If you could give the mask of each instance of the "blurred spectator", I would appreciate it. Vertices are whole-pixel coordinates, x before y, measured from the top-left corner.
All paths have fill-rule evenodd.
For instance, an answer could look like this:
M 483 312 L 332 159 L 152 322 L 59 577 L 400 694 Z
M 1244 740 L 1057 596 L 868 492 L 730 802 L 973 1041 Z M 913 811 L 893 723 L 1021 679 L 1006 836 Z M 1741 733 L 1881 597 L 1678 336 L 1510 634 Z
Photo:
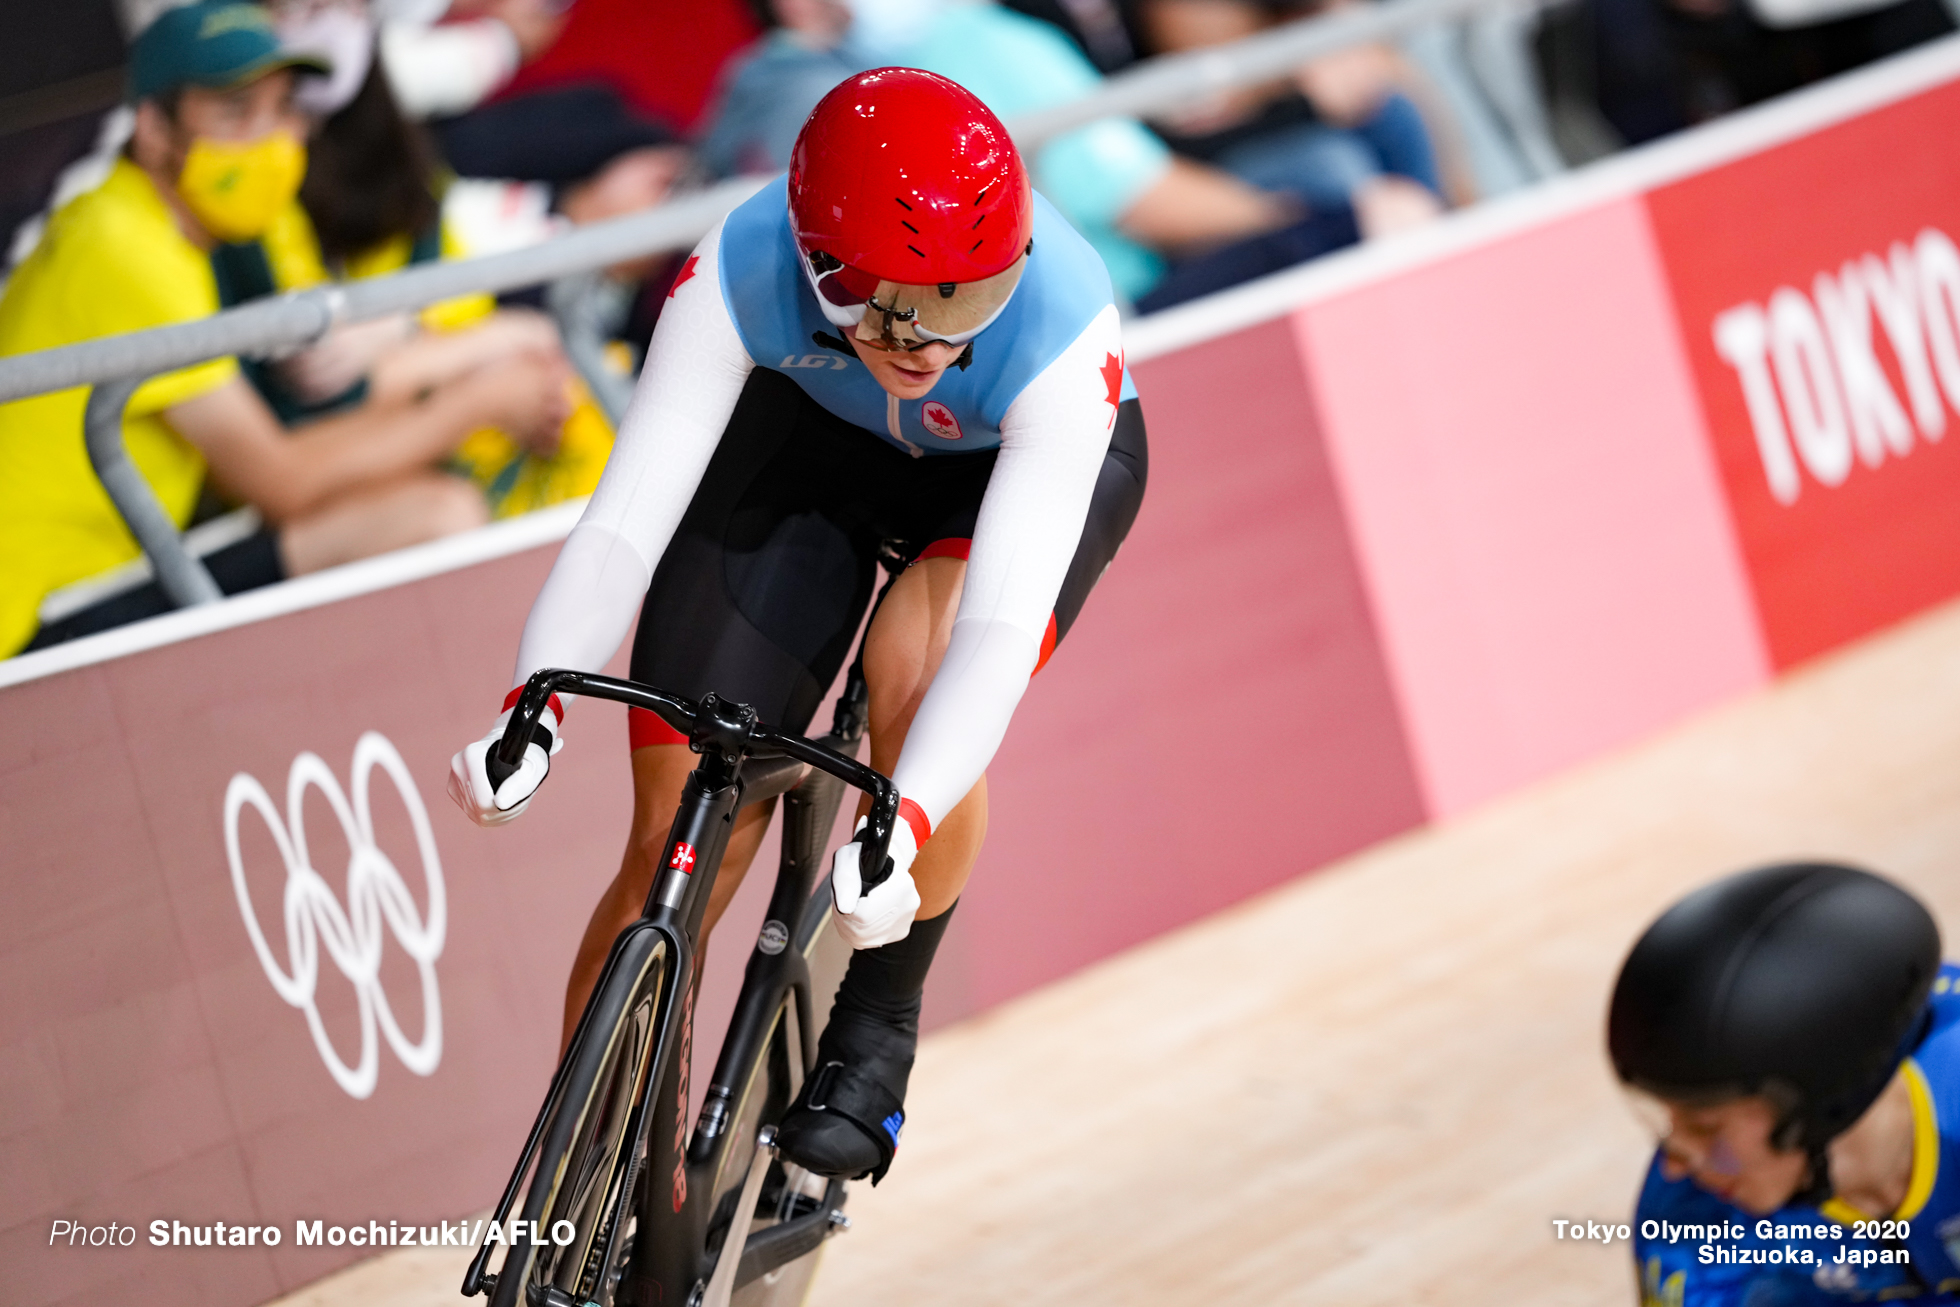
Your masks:
M 1165 113 L 1156 120 L 1160 132 L 1181 154 L 1207 160 L 1267 191 L 1294 191 L 1315 205 L 1349 204 L 1364 235 L 1378 235 L 1428 221 L 1440 215 L 1443 187 L 1430 132 L 1409 93 L 1418 77 L 1390 47 L 1369 43 L 1302 64 L 1289 81 L 1233 88 L 1201 103 Z M 1149 54 L 1180 53 L 1248 38 L 1275 25 L 1334 8 L 1290 0 L 1142 0 L 1138 8 Z
M 765 31 L 752 45 L 733 56 L 723 70 L 707 133 L 698 145 L 698 159 L 711 176 L 719 178 L 748 174 L 771 174 L 786 169 L 793 144 L 808 115 L 825 93 L 849 76 L 877 65 L 847 39 L 852 19 L 850 0 L 754 0 L 755 12 Z
M 627 199 L 625 207 L 646 207 L 663 199 L 688 160 L 673 130 L 634 110 L 608 85 L 593 83 L 530 90 L 501 99 L 490 99 L 523 65 L 548 50 L 564 28 L 567 0 L 283 0 L 278 4 L 290 41 L 357 47 L 358 67 L 335 78 L 347 92 L 363 83 L 372 49 L 384 68 L 395 103 L 411 118 L 428 120 L 445 159 L 461 176 L 535 181 L 559 188 L 592 187 Z M 377 49 L 369 22 L 378 25 Z
M 1004 6 L 1057 27 L 1072 39 L 1104 75 L 1120 71 L 1138 60 L 1149 43 L 1139 27 L 1136 0 L 1002 0 Z
M 1939 0 L 1727 0 L 1577 0 L 1545 12 L 1536 43 L 1553 104 L 1574 97 L 1586 97 L 1625 143 L 1638 144 L 1899 52 L 1954 30 L 1953 12 Z
M 530 180 L 569 190 L 590 182 L 613 190 L 633 181 L 648 196 L 638 207 L 658 203 L 687 164 L 690 155 L 670 128 L 634 111 L 613 89 L 595 83 L 542 89 L 494 102 L 457 117 L 430 121 L 445 160 L 462 176 Z M 603 176 L 609 168 L 619 170 L 610 181 Z
M 1687 126 L 1678 62 L 1661 6 L 1652 0 L 1583 0 L 1549 11 L 1542 21 L 1539 44 L 1548 73 L 1548 91 L 1569 87 L 1578 95 L 1591 100 L 1626 144 L 1641 144 Z
M 702 150 L 725 168 L 755 171 L 785 167 L 789 145 L 821 92 L 852 71 L 891 63 L 937 71 L 969 88 L 1006 119 L 1094 91 L 1101 75 L 1054 27 L 989 3 L 956 4 L 930 0 L 772 0 L 769 15 L 778 27 L 733 61 L 725 79 L 720 110 Z M 1179 158 L 1134 119 L 1112 117 L 1040 146 L 1033 158 L 1035 185 L 1101 253 L 1118 293 L 1148 312 L 1283 267 L 1354 240 L 1353 215 L 1343 206 L 1309 211 L 1296 197 L 1266 193 L 1206 164 Z
M 512 248 L 553 231 L 541 196 L 512 196 L 504 185 L 495 229 L 486 231 L 479 204 L 448 205 L 448 192 L 469 190 L 443 175 L 422 130 L 399 113 L 383 69 L 372 59 L 376 36 L 357 0 L 281 0 L 272 7 L 288 50 L 312 50 L 334 58 L 335 75 L 302 87 L 297 101 L 314 115 L 307 175 L 297 198 L 258 239 L 218 245 L 211 256 L 223 305 L 341 280 L 388 274 L 414 263 Z M 275 364 L 246 363 L 246 375 L 283 420 L 292 421 L 365 403 L 385 405 L 500 362 L 512 352 L 560 348 L 556 327 L 529 309 L 499 309 L 489 295 L 476 294 L 391 319 L 338 328 L 315 346 Z M 459 448 L 453 461 L 483 488 L 495 516 L 510 516 L 591 492 L 611 450 L 612 430 L 583 385 L 576 385 L 574 405 L 555 451 L 539 452 L 495 429 L 477 430 Z
M 1940 0 L 1911 0 L 1874 7 L 1866 0 L 1668 0 L 1662 7 L 1678 62 L 1679 94 L 1684 116 L 1692 123 L 1760 101 L 1903 50 L 1954 30 L 1954 20 Z
M 375 0 L 374 16 L 380 25 L 380 55 L 404 111 L 414 118 L 459 114 L 475 108 L 507 83 L 522 64 L 549 48 L 563 28 L 563 7 L 549 0 Z M 336 79 L 358 85 L 365 73 L 358 75 L 336 74 Z
M 0 354 L 13 354 L 198 318 L 219 307 L 209 252 L 219 242 L 260 236 L 296 193 L 305 161 L 291 102 L 296 75 L 322 66 L 280 49 L 264 11 L 253 4 L 207 2 L 169 11 L 136 39 L 129 68 L 135 135 L 103 185 L 65 206 L 0 297 Z M 565 364 L 550 348 L 529 348 L 459 378 L 288 432 L 226 358 L 151 378 L 126 406 L 123 435 L 131 457 L 175 523 L 190 523 L 202 493 L 256 510 L 263 525 L 205 558 L 222 589 L 232 592 L 478 525 L 488 516 L 478 489 L 433 467 L 472 431 L 493 425 L 549 449 L 566 414 Z M 136 559 L 138 549 L 90 467 L 83 445 L 84 388 L 0 405 L 0 553 L 10 564 L 0 578 L 0 655 L 78 635 L 168 607 L 153 584 L 120 593 L 45 624 L 40 607 L 51 591 Z
M 316 54 L 334 65 L 332 76 L 301 88 L 297 104 L 318 122 L 309 179 L 301 195 L 316 220 L 327 210 L 367 213 L 348 238 L 359 240 L 377 218 L 393 233 L 438 189 L 448 198 L 449 183 L 438 181 L 436 150 L 400 106 L 401 79 L 380 56 L 387 26 L 378 27 L 369 0 L 261 0 L 269 4 L 287 48 Z M 663 202 L 690 161 L 686 149 L 670 145 L 642 148 L 649 133 L 608 116 L 602 105 L 617 105 L 616 98 L 596 87 L 576 87 L 541 95 L 554 107 L 548 114 L 588 109 L 585 131 L 554 136 L 527 115 L 538 106 L 529 100 L 510 125 L 517 134 L 497 147 L 504 158 L 474 161 L 512 165 L 501 168 L 466 166 L 445 155 L 440 161 L 455 175 L 479 181 L 530 179 L 543 188 L 531 191 L 467 189 L 446 223 L 465 222 L 475 239 L 463 241 L 472 256 L 515 247 L 547 235 L 551 224 L 539 219 L 551 207 L 573 223 L 595 222 Z M 470 120 L 469 131 L 496 134 L 498 108 L 490 117 Z M 394 218 L 382 217 L 372 196 L 394 196 Z M 487 228 L 495 219 L 485 204 L 504 210 L 499 232 Z

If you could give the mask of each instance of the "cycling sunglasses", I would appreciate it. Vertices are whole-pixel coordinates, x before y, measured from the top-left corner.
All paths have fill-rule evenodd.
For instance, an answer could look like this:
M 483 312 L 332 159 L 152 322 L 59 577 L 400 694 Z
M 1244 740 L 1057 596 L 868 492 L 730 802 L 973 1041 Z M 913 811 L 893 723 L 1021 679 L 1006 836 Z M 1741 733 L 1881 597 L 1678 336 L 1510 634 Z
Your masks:
M 805 254 L 802 263 L 826 320 L 837 327 L 853 329 L 858 341 L 887 350 L 915 351 L 933 344 L 963 347 L 1000 317 L 1023 273 L 1028 257 L 1026 253 L 999 274 L 975 282 L 911 285 L 881 280 L 850 267 L 821 250 Z

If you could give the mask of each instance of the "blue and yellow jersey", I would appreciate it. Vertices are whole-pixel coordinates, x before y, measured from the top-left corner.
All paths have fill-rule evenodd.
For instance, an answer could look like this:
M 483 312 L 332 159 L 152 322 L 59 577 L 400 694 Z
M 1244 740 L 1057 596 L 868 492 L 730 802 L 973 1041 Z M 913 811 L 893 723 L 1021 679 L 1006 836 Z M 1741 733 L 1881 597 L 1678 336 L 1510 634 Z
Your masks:
M 1948 963 L 1934 984 L 1932 1024 L 1905 1065 L 1915 1129 L 1913 1167 L 1905 1199 L 1893 1213 L 1863 1213 L 1834 1198 L 1818 1206 L 1792 1205 L 1761 1218 L 1714 1197 L 1686 1178 L 1670 1182 L 1662 1173 L 1658 1151 L 1650 1166 L 1635 1214 L 1633 1240 L 1643 1307 L 1795 1307 L 1799 1305 L 1899 1301 L 1960 1304 L 1960 968 Z

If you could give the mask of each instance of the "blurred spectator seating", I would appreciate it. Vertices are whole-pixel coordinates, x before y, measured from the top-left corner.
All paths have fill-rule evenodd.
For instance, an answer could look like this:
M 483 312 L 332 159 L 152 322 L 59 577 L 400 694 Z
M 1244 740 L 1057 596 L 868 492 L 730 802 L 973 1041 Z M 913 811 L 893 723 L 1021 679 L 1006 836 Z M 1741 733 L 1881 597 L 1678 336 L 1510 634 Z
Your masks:
M 272 8 L 289 52 L 319 54 L 333 62 L 333 74 L 302 84 L 296 99 L 310 122 L 307 174 L 297 198 L 255 239 L 217 244 L 210 254 L 221 305 L 228 307 L 267 295 L 393 272 L 414 263 L 500 251 L 544 238 L 556 230 L 540 187 L 458 183 L 441 169 L 422 129 L 398 111 L 383 64 L 375 59 L 375 33 L 358 4 L 279 3 Z M 559 349 L 555 327 L 535 310 L 498 308 L 491 296 L 476 293 L 409 315 L 337 328 L 318 344 L 276 363 L 247 361 L 244 372 L 281 421 L 292 424 L 429 389 L 498 363 L 512 351 Z M 454 453 L 451 464 L 482 487 L 494 517 L 509 516 L 591 492 L 611 447 L 611 427 L 582 385 L 575 385 L 573 408 L 554 451 L 543 453 L 492 427 L 473 432 Z M 486 214 L 477 194 L 486 189 L 501 200 Z
M 400 134 L 380 119 L 403 116 L 423 122 L 421 141 L 432 141 L 451 179 L 440 184 L 452 246 L 472 255 L 501 251 L 542 237 L 539 222 L 592 222 L 657 205 L 688 179 L 692 156 L 673 130 L 633 104 L 606 76 L 567 72 L 565 81 L 525 79 L 523 66 L 549 60 L 562 34 L 579 35 L 579 16 L 595 12 L 588 6 L 568 13 L 564 0 L 264 0 L 274 8 L 289 46 L 327 53 L 339 70 L 310 106 L 318 118 L 362 95 L 366 136 Z M 581 370 L 617 416 L 628 392 L 621 377 L 599 365 L 606 338 L 616 334 L 644 343 L 666 284 L 659 274 L 674 262 L 663 255 L 553 288 Z M 357 192 L 381 165 L 368 163 L 352 124 L 330 122 L 315 165 L 322 176 L 308 187 L 308 209 L 361 207 Z M 385 73 L 385 98 L 365 88 L 366 71 L 376 62 Z M 480 53 L 497 49 L 510 57 L 496 60 Z M 335 150 L 336 136 L 350 143 Z
M 1079 97 L 1097 88 L 1101 74 L 1056 27 L 993 4 L 860 0 L 855 9 L 837 0 L 768 0 L 773 28 L 732 62 L 723 79 L 718 111 L 702 146 L 702 157 L 721 171 L 772 171 L 782 168 L 803 120 L 823 92 L 853 71 L 890 63 L 940 72 L 971 89 L 1004 119 Z M 1135 119 L 1113 117 L 1041 145 L 1032 158 L 1035 185 L 1102 254 L 1119 294 L 1148 312 L 1353 242 L 1355 219 L 1345 204 L 1310 209 L 1298 196 L 1263 191 L 1209 164 L 1179 157 Z
M 1295 192 L 1319 206 L 1344 203 L 1355 209 L 1362 232 L 1372 235 L 1417 224 L 1438 215 L 1444 189 L 1431 132 L 1412 96 L 1434 99 L 1420 75 L 1387 46 L 1363 44 L 1301 65 L 1289 80 L 1240 87 L 1155 117 L 1156 130 L 1181 154 L 1210 161 L 1265 190 Z M 1144 55 L 1182 53 L 1237 40 L 1328 9 L 1279 0 L 1139 0 Z M 1455 188 L 1464 199 L 1469 197 L 1467 181 Z
M 1545 12 L 1536 38 L 1554 102 L 1589 101 L 1623 141 L 1635 145 L 1883 58 L 1955 30 L 1955 7 L 1936 0 L 1642 0 L 1574 0 Z
M 1245 149 L 1247 158 L 1283 156 L 1287 138 L 1309 150 L 1309 159 L 1357 181 L 1383 174 L 1411 177 L 1456 205 L 1511 189 L 1563 168 L 1540 107 L 1529 39 L 1537 8 L 1533 0 L 1514 0 L 1452 23 L 1432 25 L 1403 40 L 1398 51 L 1377 46 L 1338 54 L 1286 81 L 1221 95 L 1208 110 L 1213 117 L 1238 115 L 1209 142 L 1191 139 L 1188 112 L 1168 115 L 1160 126 L 1183 149 Z M 1334 7 L 1284 0 L 1002 0 L 1011 7 L 1058 25 L 1107 73 L 1145 56 L 1215 44 Z M 1414 149 L 1418 123 L 1434 161 L 1427 169 Z M 1276 142 L 1252 150 L 1247 143 L 1271 134 Z
M 494 426 L 543 451 L 555 448 L 570 405 L 566 364 L 550 339 L 540 333 L 511 346 L 494 365 L 418 379 L 371 374 L 366 402 L 301 426 L 284 425 L 226 358 L 152 378 L 125 408 L 124 443 L 166 512 L 180 525 L 233 508 L 252 512 L 204 561 L 223 590 L 236 591 L 480 524 L 489 516 L 482 491 L 439 466 L 475 431 Z M 281 50 L 262 8 L 206 2 L 168 12 L 137 39 L 131 56 L 132 139 L 102 185 L 65 205 L 0 296 L 0 354 L 13 354 L 203 317 L 220 307 L 211 253 L 223 236 L 236 243 L 264 236 L 291 204 L 303 167 L 292 89 L 310 61 Z M 0 552 L 11 564 L 0 580 L 0 655 L 100 629 L 169 607 L 154 584 L 142 584 L 137 547 L 93 472 L 83 446 L 84 387 L 0 405 Z M 90 577 L 97 581 L 79 603 L 71 590 L 55 611 L 45 607 L 52 592 Z
M 353 24 L 372 22 L 379 32 L 378 52 L 397 106 L 410 118 L 428 121 L 446 161 L 460 176 L 530 180 L 563 189 L 595 184 L 617 189 L 636 184 L 652 204 L 665 194 L 687 158 L 674 129 L 633 107 L 612 85 L 598 79 L 527 89 L 496 98 L 522 66 L 547 52 L 565 29 L 565 5 L 559 0 L 275 0 L 291 39 L 353 40 Z
M 0 131 L 0 272 L 17 260 L 9 251 L 30 248 L 42 226 L 50 196 L 59 192 L 64 200 L 99 183 L 107 171 L 108 152 L 92 167 L 71 171 L 71 166 L 92 151 L 110 119 L 120 119 L 126 45 L 119 14 L 112 0 L 69 0 L 60 7 L 58 22 L 45 7 L 25 4 L 0 5 Z

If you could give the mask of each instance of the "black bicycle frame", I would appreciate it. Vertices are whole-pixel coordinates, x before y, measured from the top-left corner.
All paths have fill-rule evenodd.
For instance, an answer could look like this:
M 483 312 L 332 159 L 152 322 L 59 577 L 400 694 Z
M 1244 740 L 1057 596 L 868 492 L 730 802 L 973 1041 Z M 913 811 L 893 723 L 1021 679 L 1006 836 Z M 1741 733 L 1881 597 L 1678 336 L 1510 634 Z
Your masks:
M 699 703 L 632 682 L 578 671 L 549 669 L 530 677 L 503 736 L 485 761 L 494 785 L 514 772 L 553 693 L 605 699 L 652 711 L 685 736 L 702 761 L 691 771 L 642 915 L 617 937 L 495 1213 L 496 1224 L 507 1220 L 563 1092 L 570 1066 L 623 955 L 641 956 L 656 935 L 670 953 L 672 982 L 662 992 L 649 1085 L 629 1120 L 617 1208 L 602 1249 L 602 1276 L 619 1266 L 621 1234 L 642 1166 L 649 1167 L 633 1262 L 676 1272 L 677 1283 L 662 1283 L 662 1296 L 676 1304 L 707 1275 L 705 1242 L 711 1218 L 702 1191 L 723 1169 L 729 1147 L 747 1143 L 726 1133 L 737 1083 L 763 1049 L 787 999 L 793 998 L 803 1065 L 814 1062 L 815 1037 L 808 962 L 799 942 L 812 938 L 827 904 L 811 898 L 828 829 L 790 845 L 792 822 L 786 821 L 785 853 L 766 917 L 789 935 L 775 952 L 751 949 L 742 990 L 690 1141 L 685 1120 L 697 936 L 738 809 L 792 791 L 806 765 L 873 797 L 861 841 L 867 888 L 882 882 L 891 869 L 886 853 L 900 797 L 890 781 L 869 767 L 810 739 L 761 726 L 752 708 L 707 695 Z M 739 1251 L 738 1285 L 800 1256 L 820 1243 L 842 1198 L 842 1183 L 832 1180 L 817 1212 L 756 1232 Z M 859 696 L 840 702 L 832 738 L 855 742 L 863 727 L 862 681 L 852 677 Z M 492 1245 L 485 1243 L 471 1263 L 461 1290 L 466 1296 L 488 1291 L 495 1280 L 487 1271 Z M 679 1115 L 671 1122 L 652 1119 L 653 1108 L 670 1105 Z M 652 1201 L 656 1193 L 671 1194 L 671 1204 Z

